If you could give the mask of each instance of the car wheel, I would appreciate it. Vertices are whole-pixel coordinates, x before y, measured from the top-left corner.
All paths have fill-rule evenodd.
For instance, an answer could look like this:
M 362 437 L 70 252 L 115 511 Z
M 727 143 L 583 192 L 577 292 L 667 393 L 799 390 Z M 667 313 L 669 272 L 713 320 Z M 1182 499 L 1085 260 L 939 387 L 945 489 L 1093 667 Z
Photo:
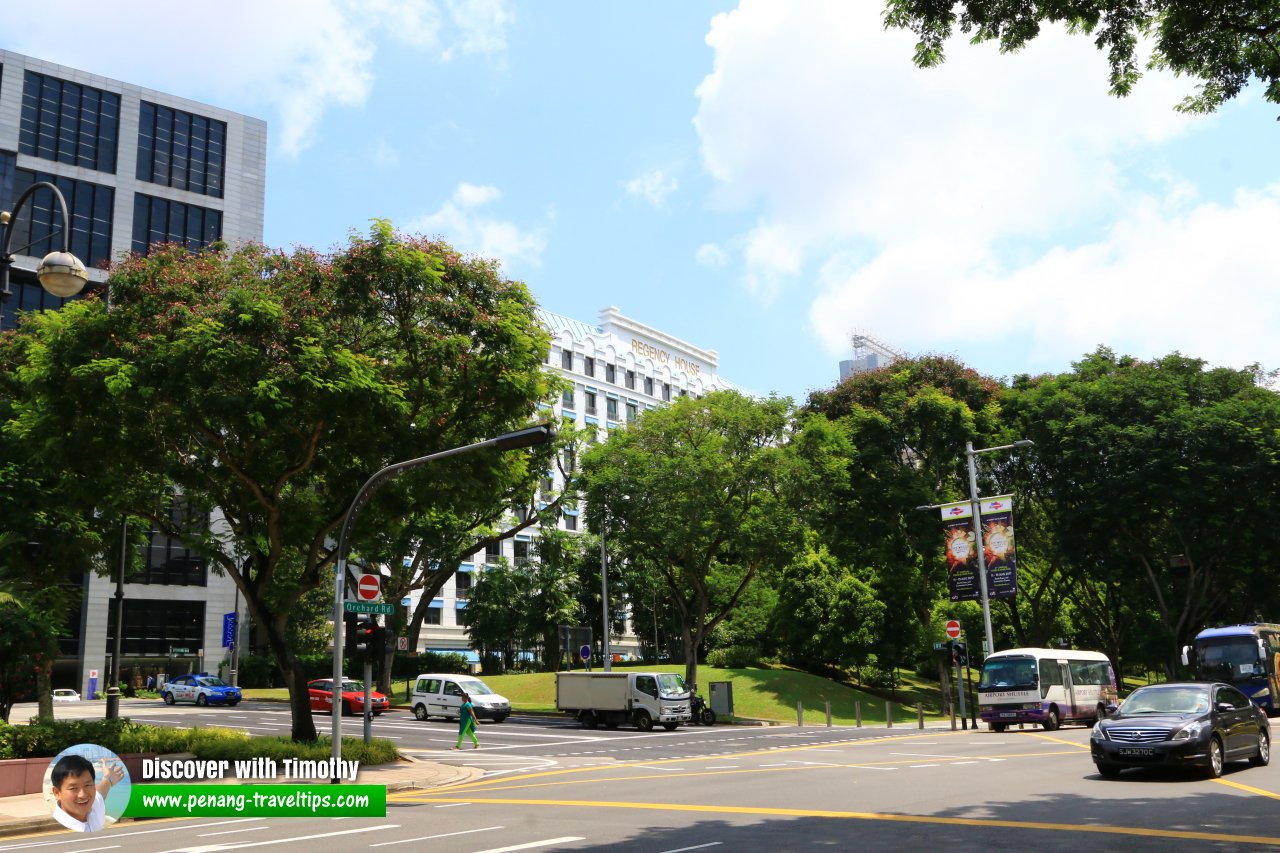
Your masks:
M 175 705 L 175 700 L 171 692 L 166 692 L 161 695 L 163 700 L 166 705 Z
M 1224 752 L 1221 740 L 1215 735 L 1210 739 L 1208 751 L 1208 757 L 1209 761 L 1207 769 L 1210 778 L 1221 778 L 1224 768 Z
M 1250 758 L 1250 765 L 1257 767 L 1269 765 L 1270 752 L 1269 751 L 1269 733 L 1265 732 L 1260 732 L 1256 755 Z
M 1060 725 L 1060 721 L 1056 707 L 1051 707 L 1041 725 L 1045 731 L 1053 731 L 1058 729 Z
M 493 721 L 495 723 L 502 723 L 507 719 L 507 715 L 494 716 Z
M 1003 733 L 1006 729 L 1006 724 L 1000 723 L 989 723 L 989 727 L 991 731 L 998 733 Z
M 638 729 L 645 732 L 652 731 L 654 723 L 649 713 L 643 709 L 636 712 L 635 717 L 635 724 Z
M 351 703 L 343 702 L 342 705 L 341 714 L 344 716 L 355 716 L 355 711 L 353 706 Z
M 238 704 L 239 700 L 227 700 L 227 707 L 234 707 Z
M 1098 772 L 1103 778 L 1110 779 L 1119 778 L 1122 768 L 1113 764 L 1109 764 L 1097 763 L 1096 765 Z
M 416 720 L 421 721 L 426 721 L 429 716 L 426 708 L 423 704 L 419 704 L 414 707 L 413 712 Z
M 208 700 L 205 694 L 199 694 L 196 699 L 196 706 L 204 707 L 208 705 Z
M 662 724 L 664 729 L 669 732 L 676 730 L 679 724 L 676 722 L 668 722 Z

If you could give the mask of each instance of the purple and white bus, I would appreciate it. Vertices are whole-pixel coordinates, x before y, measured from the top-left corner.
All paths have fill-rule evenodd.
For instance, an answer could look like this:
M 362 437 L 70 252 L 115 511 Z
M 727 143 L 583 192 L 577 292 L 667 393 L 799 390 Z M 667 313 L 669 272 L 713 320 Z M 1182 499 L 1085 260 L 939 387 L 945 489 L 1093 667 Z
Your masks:
M 1114 671 L 1108 658 L 1103 653 L 1063 649 L 1023 648 L 1002 651 L 989 656 L 984 662 L 978 689 L 978 701 L 981 718 L 996 732 L 1004 731 L 1009 724 L 1034 723 L 1053 731 L 1065 720 L 1091 725 L 1106 714 L 1106 706 L 1119 701 Z

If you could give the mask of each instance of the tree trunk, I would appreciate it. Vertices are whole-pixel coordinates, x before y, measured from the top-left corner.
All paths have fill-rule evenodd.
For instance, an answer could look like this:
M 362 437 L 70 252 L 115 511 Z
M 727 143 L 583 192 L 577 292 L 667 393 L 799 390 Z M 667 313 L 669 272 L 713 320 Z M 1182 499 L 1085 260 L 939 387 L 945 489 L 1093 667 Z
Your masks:
M 38 700 L 38 706 L 37 717 L 45 719 L 54 719 L 52 695 L 51 674 L 53 660 L 49 659 L 46 663 L 38 668 L 36 674 L 36 684 Z
M 682 632 L 682 638 L 685 657 L 685 680 L 691 689 L 696 689 L 698 664 L 697 657 L 697 648 L 698 642 L 691 627 L 683 627 Z
M 317 732 L 311 710 L 306 674 L 298 665 L 292 649 L 285 636 L 285 626 L 288 613 L 275 619 L 259 620 L 259 626 L 265 634 L 269 645 L 277 660 L 279 670 L 289 691 L 289 701 L 292 720 L 291 737 L 294 742 L 316 742 Z M 341 685 L 335 685 L 334 696 L 334 713 L 340 714 Z

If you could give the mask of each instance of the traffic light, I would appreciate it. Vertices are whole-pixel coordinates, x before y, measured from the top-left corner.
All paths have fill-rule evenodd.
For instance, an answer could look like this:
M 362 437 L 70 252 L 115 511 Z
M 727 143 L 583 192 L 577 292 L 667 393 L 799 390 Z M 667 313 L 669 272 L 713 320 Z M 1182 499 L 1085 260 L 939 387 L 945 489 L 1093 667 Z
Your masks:
M 967 645 L 962 641 L 956 641 L 954 646 L 957 663 L 961 666 L 968 666 Z
M 374 630 L 370 644 L 371 650 L 380 657 L 385 654 L 386 650 L 388 631 L 387 627 L 376 626 Z
M 345 657 L 349 659 L 355 655 L 357 618 L 355 613 L 344 613 L 344 635 L 343 652 Z
M 357 620 L 354 632 L 355 637 L 354 646 L 354 654 L 358 655 L 367 656 L 376 648 L 375 639 L 375 632 L 380 630 L 374 618 L 368 615 L 359 615 Z

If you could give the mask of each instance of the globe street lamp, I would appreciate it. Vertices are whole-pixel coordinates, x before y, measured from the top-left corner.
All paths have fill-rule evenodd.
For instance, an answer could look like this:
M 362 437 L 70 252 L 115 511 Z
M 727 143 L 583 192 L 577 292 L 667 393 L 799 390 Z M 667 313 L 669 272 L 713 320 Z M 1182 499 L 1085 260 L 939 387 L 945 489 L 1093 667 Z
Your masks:
M 62 237 L 62 250 L 49 253 L 43 258 L 37 272 L 37 277 L 42 287 L 53 296 L 65 298 L 78 294 L 89 280 L 83 263 L 71 252 L 69 244 L 71 224 L 65 199 L 57 186 L 49 182 L 36 182 L 20 196 L 11 211 L 0 212 L 0 230 L 4 231 L 0 243 L 0 304 L 11 295 L 9 284 L 10 269 L 16 259 L 11 250 L 13 223 L 25 202 L 39 189 L 47 189 L 51 191 L 61 213 L 63 222 Z M 0 313 L 0 327 L 4 321 Z

